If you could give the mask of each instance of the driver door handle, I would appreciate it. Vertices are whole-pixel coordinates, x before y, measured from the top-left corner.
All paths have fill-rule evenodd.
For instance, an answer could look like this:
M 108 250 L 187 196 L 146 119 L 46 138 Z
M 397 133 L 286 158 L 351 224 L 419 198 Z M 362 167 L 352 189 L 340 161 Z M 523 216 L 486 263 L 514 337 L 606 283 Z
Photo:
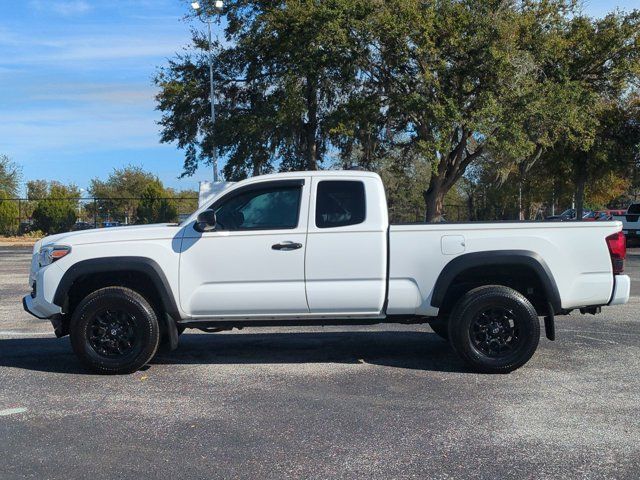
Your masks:
M 280 243 L 272 245 L 271 249 L 276 250 L 284 250 L 282 251 L 296 250 L 302 248 L 303 245 L 300 243 L 296 243 L 288 241 L 285 241 Z

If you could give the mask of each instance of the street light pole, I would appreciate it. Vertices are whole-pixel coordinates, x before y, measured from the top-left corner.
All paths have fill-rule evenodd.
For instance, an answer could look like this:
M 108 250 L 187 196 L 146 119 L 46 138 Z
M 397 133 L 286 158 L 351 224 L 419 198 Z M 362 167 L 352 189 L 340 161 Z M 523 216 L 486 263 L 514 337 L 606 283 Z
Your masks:
M 211 21 L 207 21 L 208 31 L 208 46 L 209 68 L 210 92 L 210 98 L 211 118 L 212 130 L 215 129 L 215 104 L 214 91 L 213 68 L 212 38 L 211 25 Z M 218 182 L 217 150 L 214 139 L 212 142 L 212 152 L 213 174 L 213 178 L 214 182 Z
M 211 25 L 213 20 L 211 16 L 204 12 L 206 16 L 201 15 L 203 12 L 199 2 L 193 2 L 191 5 L 196 12 L 199 18 L 202 22 L 207 24 L 208 30 L 208 50 L 209 72 L 210 94 L 210 103 L 211 119 L 212 133 L 215 128 L 215 95 L 213 73 L 212 29 Z M 212 141 L 212 152 L 213 178 L 214 182 L 219 182 L 218 171 L 218 166 L 217 149 L 215 143 L 215 138 Z M 222 0 L 215 0 L 214 5 L 215 11 L 218 15 L 218 23 L 219 23 L 221 13 L 224 5 Z

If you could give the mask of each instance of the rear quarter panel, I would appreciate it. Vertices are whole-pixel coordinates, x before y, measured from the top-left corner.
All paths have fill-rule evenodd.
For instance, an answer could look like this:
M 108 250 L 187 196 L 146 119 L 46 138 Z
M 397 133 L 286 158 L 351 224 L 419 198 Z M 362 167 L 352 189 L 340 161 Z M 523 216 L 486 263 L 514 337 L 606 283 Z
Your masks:
M 446 264 L 458 256 L 468 253 L 507 250 L 528 250 L 538 253 L 546 263 L 553 276 L 559 291 L 562 308 L 573 308 L 590 305 L 600 305 L 608 303 L 613 289 L 613 278 L 611 262 L 605 237 L 622 229 L 621 222 L 545 222 L 509 223 L 446 224 L 392 225 L 390 235 L 390 270 L 388 314 L 414 314 L 432 316 L 437 315 L 438 309 L 430 305 L 436 280 Z M 444 237 L 453 237 L 454 242 Z M 460 248 L 456 248 L 456 242 L 460 243 Z

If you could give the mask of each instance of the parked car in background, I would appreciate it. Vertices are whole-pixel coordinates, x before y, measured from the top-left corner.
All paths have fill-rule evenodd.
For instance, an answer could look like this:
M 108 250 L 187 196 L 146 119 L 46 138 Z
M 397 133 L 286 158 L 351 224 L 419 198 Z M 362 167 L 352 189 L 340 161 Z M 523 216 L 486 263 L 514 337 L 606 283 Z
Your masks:
M 587 210 L 583 212 L 582 221 L 608 221 L 613 220 L 613 216 L 614 212 L 626 212 L 623 210 L 601 210 L 593 211 Z M 577 219 L 577 213 L 575 209 L 568 209 L 560 214 L 546 217 L 545 220 L 550 221 L 569 221 Z
M 116 221 L 106 221 L 101 223 L 103 228 L 120 227 L 121 225 L 121 223 Z
M 559 215 L 554 215 L 546 217 L 545 220 L 550 221 L 568 221 L 577 219 L 577 213 L 575 209 L 567 209 Z M 595 220 L 595 218 L 592 218 L 595 212 L 589 210 L 585 210 L 583 214 L 583 220 Z
M 599 217 L 601 212 L 597 211 L 591 211 L 586 213 L 585 213 L 582 218 L 583 221 L 596 221 Z
M 576 217 L 576 211 L 573 209 L 568 209 L 558 215 L 552 215 L 545 218 L 545 220 L 550 221 L 563 221 L 574 220 Z
M 20 222 L 19 229 L 18 231 L 19 235 L 23 235 L 31 233 L 34 229 L 34 224 L 33 220 L 29 219 L 28 220 L 22 221 Z
M 594 211 L 586 213 L 583 217 L 583 221 L 609 221 L 613 219 L 612 214 L 610 210 L 597 210 L 599 211 Z
M 95 227 L 96 226 L 92 223 L 80 221 L 77 221 L 71 229 L 73 231 L 78 231 L 91 229 Z
M 627 209 L 610 209 L 608 210 L 607 210 L 612 216 L 617 215 L 624 215 L 627 213 Z
M 622 221 L 623 227 L 623 232 L 627 238 L 634 238 L 639 236 L 640 230 L 640 203 L 633 203 L 628 208 L 624 214 L 614 214 L 612 219 Z

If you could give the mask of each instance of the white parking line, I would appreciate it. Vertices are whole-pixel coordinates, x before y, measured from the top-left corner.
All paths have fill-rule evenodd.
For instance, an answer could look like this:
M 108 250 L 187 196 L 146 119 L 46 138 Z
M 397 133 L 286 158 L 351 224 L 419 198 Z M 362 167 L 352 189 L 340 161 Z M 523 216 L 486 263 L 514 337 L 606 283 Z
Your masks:
M 14 408 L 10 409 L 0 410 L 0 416 L 7 416 L 26 412 L 28 408 Z
M 29 332 L 9 331 L 0 331 L 0 336 L 20 337 L 29 336 L 41 336 L 47 337 L 52 336 L 52 334 L 45 332 Z

